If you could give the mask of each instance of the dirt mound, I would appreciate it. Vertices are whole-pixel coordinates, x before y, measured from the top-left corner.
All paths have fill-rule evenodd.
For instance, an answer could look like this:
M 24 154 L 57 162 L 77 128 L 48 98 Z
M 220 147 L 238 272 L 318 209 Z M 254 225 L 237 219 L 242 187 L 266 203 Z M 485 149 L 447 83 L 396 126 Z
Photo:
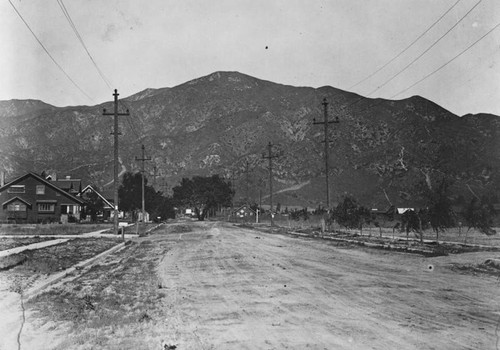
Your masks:
M 494 258 L 492 259 L 487 259 L 483 264 L 483 265 L 500 270 L 500 259 L 496 259 Z

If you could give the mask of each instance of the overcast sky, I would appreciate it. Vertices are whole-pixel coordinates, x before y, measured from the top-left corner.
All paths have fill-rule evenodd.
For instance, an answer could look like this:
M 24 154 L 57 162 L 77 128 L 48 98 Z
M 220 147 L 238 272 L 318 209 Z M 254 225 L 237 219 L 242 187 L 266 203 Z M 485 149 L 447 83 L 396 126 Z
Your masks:
M 111 89 L 106 85 L 74 33 L 56 0 L 10 0 L 52 56 L 85 94 L 75 87 L 54 63 L 32 35 L 8 1 L 0 2 L 0 100 L 17 99 L 39 99 L 56 106 L 91 105 L 111 100 L 114 87 L 124 97 L 148 88 L 172 87 L 216 71 L 237 71 L 262 79 L 289 85 L 318 87 L 328 85 L 366 96 L 399 99 L 415 95 L 426 97 L 459 115 L 482 112 L 500 114 L 500 26 L 455 60 L 436 73 L 402 94 L 393 97 L 447 62 L 500 23 L 500 2 L 496 0 L 457 0 L 424 0 L 147 0 L 63 0 L 66 8 L 95 62 L 110 83 Z M 353 86 L 392 59 L 450 9 L 449 13 L 411 47 L 388 66 L 361 84 Z M 407 66 L 446 33 L 479 2 L 477 6 L 453 29 L 419 59 Z M 406 66 L 409 67 L 386 84 Z

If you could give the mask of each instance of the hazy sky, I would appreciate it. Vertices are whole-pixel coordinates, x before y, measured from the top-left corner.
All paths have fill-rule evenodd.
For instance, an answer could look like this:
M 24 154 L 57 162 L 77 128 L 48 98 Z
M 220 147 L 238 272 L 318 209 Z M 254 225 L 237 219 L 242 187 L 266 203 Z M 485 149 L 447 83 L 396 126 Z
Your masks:
M 355 84 L 378 69 L 403 50 L 458 1 L 455 0 L 161 0 L 63 0 L 66 8 L 94 60 L 122 98 L 148 88 L 172 87 L 216 71 L 236 71 L 282 84 L 317 87 L 328 85 L 372 97 L 391 98 L 453 58 L 500 22 L 500 2 L 496 0 L 460 0 L 452 10 L 414 45 L 384 69 L 363 83 L 353 88 Z M 113 99 L 111 90 L 100 76 L 70 26 L 56 0 L 10 0 L 57 62 L 91 99 L 77 89 L 57 67 L 34 38 L 8 1 L 0 2 L 0 99 L 39 99 L 56 106 L 77 105 L 92 105 Z M 394 98 L 399 99 L 415 95 L 426 97 L 459 115 L 482 112 L 500 114 L 500 26 L 454 61 L 419 84 Z M 419 59 L 386 85 L 374 91 L 419 56 L 449 30 L 478 2 L 477 6 L 452 30 Z

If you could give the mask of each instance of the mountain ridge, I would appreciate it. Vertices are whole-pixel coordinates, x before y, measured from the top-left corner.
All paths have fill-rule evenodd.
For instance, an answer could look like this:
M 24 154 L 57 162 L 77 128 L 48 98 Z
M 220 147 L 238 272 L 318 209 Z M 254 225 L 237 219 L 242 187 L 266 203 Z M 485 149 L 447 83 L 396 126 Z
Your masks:
M 252 170 L 249 195 L 254 202 L 267 191 L 266 163 L 262 156 L 269 141 L 275 145 L 274 151 L 282 155 L 273 163 L 276 192 L 307 182 L 306 186 L 277 194 L 276 199 L 283 205 L 324 205 L 324 179 L 323 128 L 312 124 L 313 119 L 323 121 L 323 98 L 327 98 L 329 119 L 338 117 L 340 122 L 329 127 L 331 196 L 336 202 L 344 193 L 351 193 L 368 204 L 375 206 L 386 204 L 388 195 L 394 203 L 421 203 L 419 186 L 436 183 L 443 174 L 449 174 L 454 182 L 454 196 L 470 196 L 467 186 L 480 193 L 497 193 L 500 182 L 497 175 L 500 156 L 497 145 L 500 127 L 498 116 L 483 114 L 457 116 L 431 101 L 419 96 L 398 100 L 370 99 L 329 86 L 317 88 L 279 84 L 236 72 L 216 72 L 172 87 L 144 90 L 120 100 L 121 106 L 130 110 L 131 117 L 120 117 L 120 154 L 123 168 L 135 172 L 140 168 L 134 157 L 139 155 L 141 144 L 145 144 L 152 161 L 147 164 L 152 175 L 154 165 L 161 176 L 149 181 L 166 192 L 183 177 L 218 173 L 229 178 L 234 173 L 238 200 L 246 197 L 246 162 Z M 113 109 L 112 101 L 93 106 L 56 107 L 41 109 L 25 107 L 23 116 L 15 115 L 0 102 L 0 120 L 17 119 L 0 128 L 0 163 L 9 176 L 24 171 L 51 171 L 64 175 L 71 170 L 89 182 L 102 185 L 112 180 L 112 117 L 102 117 L 102 108 Z

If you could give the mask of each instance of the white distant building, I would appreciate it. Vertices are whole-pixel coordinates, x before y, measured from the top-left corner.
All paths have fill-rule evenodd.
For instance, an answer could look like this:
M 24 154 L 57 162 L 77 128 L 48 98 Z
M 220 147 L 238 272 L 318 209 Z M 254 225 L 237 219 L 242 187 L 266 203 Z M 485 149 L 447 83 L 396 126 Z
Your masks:
M 415 209 L 413 208 L 396 208 L 397 212 L 397 214 L 401 215 L 405 213 L 405 212 L 410 210 L 411 211 L 415 211 Z

